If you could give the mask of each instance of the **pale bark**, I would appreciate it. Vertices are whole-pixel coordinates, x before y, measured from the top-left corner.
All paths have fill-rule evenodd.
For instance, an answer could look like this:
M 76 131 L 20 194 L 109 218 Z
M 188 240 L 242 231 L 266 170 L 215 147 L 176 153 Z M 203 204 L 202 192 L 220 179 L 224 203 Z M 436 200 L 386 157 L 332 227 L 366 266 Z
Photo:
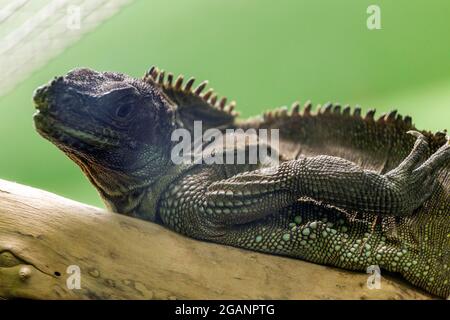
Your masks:
M 366 285 L 368 274 L 350 272 L 287 258 L 261 254 L 249 251 L 193 240 L 174 233 L 158 225 L 109 212 L 79 203 L 36 189 L 0 180 L 0 298 L 74 299 L 300 299 L 425 299 L 430 297 L 402 281 L 388 277 L 383 277 L 381 290 L 369 290 Z M 67 270 L 72 264 L 81 268 L 81 289 L 68 289 L 66 282 L 69 276 Z

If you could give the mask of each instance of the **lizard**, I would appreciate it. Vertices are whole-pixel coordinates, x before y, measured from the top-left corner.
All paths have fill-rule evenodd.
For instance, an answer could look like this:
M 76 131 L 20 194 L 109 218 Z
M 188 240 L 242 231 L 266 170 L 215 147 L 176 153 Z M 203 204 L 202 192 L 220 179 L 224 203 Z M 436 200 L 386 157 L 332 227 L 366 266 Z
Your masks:
M 375 119 L 373 109 L 362 115 L 361 108 L 328 103 L 314 110 L 308 100 L 302 109 L 296 101 L 290 111 L 285 107 L 246 119 L 239 119 L 234 100 L 228 103 L 211 89 L 206 90 L 206 80 L 194 88 L 195 78 L 187 79 L 152 66 L 141 79 L 115 72 L 99 72 L 86 68 L 77 68 L 36 89 L 33 98 L 35 106 L 34 125 L 40 135 L 54 144 L 79 166 L 110 210 L 157 223 L 188 237 L 275 255 L 285 256 L 354 271 L 366 271 L 369 266 L 378 266 L 385 271 L 397 273 L 414 285 L 442 298 L 450 296 L 450 173 L 450 146 L 446 132 L 417 131 L 410 116 L 403 117 L 394 111 Z M 203 131 L 214 128 L 222 132 L 240 129 L 279 129 L 279 143 L 277 148 L 268 145 L 269 149 L 279 155 L 280 160 L 277 164 L 260 158 L 255 164 L 192 163 L 186 162 L 175 164 L 171 159 L 171 151 L 175 144 L 171 135 L 178 129 L 195 131 L 195 121 L 202 121 Z M 221 155 L 249 149 L 249 144 L 227 148 L 218 140 L 203 147 L 202 152 L 211 147 Z

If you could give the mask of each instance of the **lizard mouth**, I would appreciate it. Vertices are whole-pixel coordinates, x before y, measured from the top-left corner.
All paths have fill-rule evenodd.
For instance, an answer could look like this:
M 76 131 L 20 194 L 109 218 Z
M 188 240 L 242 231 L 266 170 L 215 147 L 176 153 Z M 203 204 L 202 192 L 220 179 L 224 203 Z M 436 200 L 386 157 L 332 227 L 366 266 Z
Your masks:
M 97 147 L 115 147 L 119 146 L 119 142 L 117 138 L 103 134 L 94 129 L 92 130 L 87 130 L 78 126 L 71 125 L 69 126 L 65 125 L 58 119 L 46 112 L 38 109 L 33 117 L 36 129 L 43 137 L 64 147 L 73 148 L 80 151 Z

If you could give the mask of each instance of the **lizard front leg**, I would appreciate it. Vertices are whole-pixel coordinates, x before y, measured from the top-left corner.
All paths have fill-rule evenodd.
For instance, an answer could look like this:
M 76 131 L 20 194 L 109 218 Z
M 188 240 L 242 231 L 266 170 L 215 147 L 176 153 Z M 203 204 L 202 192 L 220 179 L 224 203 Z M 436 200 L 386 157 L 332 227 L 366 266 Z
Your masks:
M 448 143 L 443 146 L 425 162 L 421 162 L 427 148 L 427 143 L 424 137 L 418 132 L 412 132 L 418 139 L 410 155 L 395 169 L 383 175 L 363 169 L 351 162 L 341 158 L 328 156 L 307 157 L 296 160 L 286 161 L 280 165 L 241 173 L 226 179 L 216 181 L 210 184 L 205 193 L 207 210 L 214 212 L 211 219 L 223 224 L 238 224 L 250 222 L 266 216 L 295 202 L 300 198 L 309 198 L 345 210 L 392 215 L 401 215 L 410 214 L 428 198 L 435 184 L 438 170 L 447 164 L 450 158 L 450 147 Z

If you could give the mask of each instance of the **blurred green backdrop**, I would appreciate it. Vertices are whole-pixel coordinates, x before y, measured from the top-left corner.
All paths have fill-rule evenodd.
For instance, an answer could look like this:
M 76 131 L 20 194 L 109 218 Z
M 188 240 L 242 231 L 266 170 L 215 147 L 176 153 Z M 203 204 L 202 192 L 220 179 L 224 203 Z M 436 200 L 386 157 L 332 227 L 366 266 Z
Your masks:
M 310 99 L 316 104 L 330 101 L 360 105 L 365 109 L 375 106 L 379 112 L 395 108 L 402 114 L 410 114 L 419 129 L 439 130 L 449 128 L 450 109 L 450 0 L 416 1 L 317 0 L 289 1 L 255 0 L 137 0 L 68 49 L 0 99 L 0 178 L 6 179 L 42 188 L 90 204 L 101 205 L 98 196 L 77 167 L 58 150 L 35 133 L 32 124 L 33 105 L 31 99 L 33 90 L 56 75 L 60 75 L 77 66 L 85 66 L 100 70 L 112 70 L 140 76 L 153 64 L 170 71 L 209 80 L 211 85 L 221 94 L 237 101 L 237 108 L 243 116 L 256 115 L 262 110 Z M 381 6 L 381 30 L 368 30 L 366 26 L 367 8 L 371 3 Z

